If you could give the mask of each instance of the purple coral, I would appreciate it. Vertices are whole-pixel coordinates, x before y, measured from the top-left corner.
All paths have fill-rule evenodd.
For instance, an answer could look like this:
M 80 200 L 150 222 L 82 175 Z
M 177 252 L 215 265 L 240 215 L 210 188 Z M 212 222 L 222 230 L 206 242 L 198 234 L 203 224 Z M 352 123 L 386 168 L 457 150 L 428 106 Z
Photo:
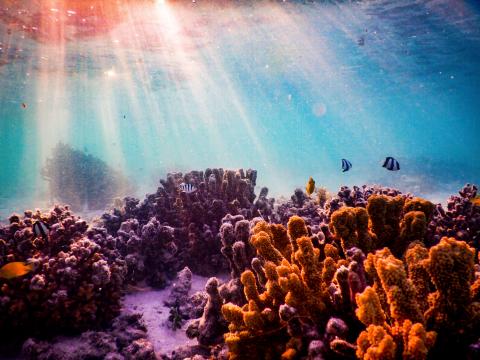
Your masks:
M 107 324 L 117 315 L 120 309 L 120 299 L 126 267 L 122 259 L 108 256 L 110 249 L 104 248 L 86 236 L 87 226 L 86 222 L 74 216 L 67 207 L 56 207 L 48 213 L 34 212 L 27 211 L 23 218 L 19 216 L 11 216 L 9 225 L 0 225 L 0 233 L 3 239 L 3 253 L 0 259 L 0 265 L 13 261 L 31 261 L 34 265 L 34 271 L 26 276 L 9 280 L 0 279 L 0 314 L 2 328 L 12 330 L 8 333 L 17 337 L 39 334 L 53 334 L 63 331 L 77 331 Z M 31 227 L 35 219 L 41 219 L 51 226 L 51 230 L 48 243 L 34 237 Z

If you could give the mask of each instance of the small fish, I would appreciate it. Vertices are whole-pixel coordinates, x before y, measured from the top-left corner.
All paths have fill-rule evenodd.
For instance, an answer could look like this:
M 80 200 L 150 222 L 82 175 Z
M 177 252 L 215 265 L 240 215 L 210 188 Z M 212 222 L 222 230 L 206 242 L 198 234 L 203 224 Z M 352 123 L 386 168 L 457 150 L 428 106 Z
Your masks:
M 471 199 L 470 202 L 474 205 L 480 207 L 480 195 L 475 196 L 477 197 Z
M 357 44 L 360 46 L 364 46 L 365 44 L 365 39 L 363 36 L 361 37 L 357 40 Z
M 310 177 L 307 183 L 306 188 L 306 192 L 309 196 L 314 192 L 315 186 L 315 182 L 312 177 Z
M 396 160 L 392 157 L 386 157 L 386 158 L 383 165 L 382 166 L 391 171 L 396 171 L 400 170 L 400 166 L 397 160 Z
M 33 230 L 35 237 L 41 237 L 45 240 L 48 240 L 50 230 L 48 225 L 43 222 L 44 221 L 37 220 L 33 225 Z
M 180 191 L 188 193 L 192 193 L 196 191 L 197 189 L 194 185 L 186 183 L 181 183 L 179 186 Z
M 26 109 L 27 107 L 26 103 L 22 102 L 21 106 L 22 106 L 23 109 Z
M 343 171 L 341 172 L 345 172 L 351 169 L 352 167 L 352 166 L 351 162 L 345 159 L 342 159 L 342 167 Z
M 31 271 L 33 270 L 33 264 L 27 264 L 24 262 L 10 262 L 2 267 L 1 269 L 0 267 L 0 278 L 6 279 L 10 279 L 18 277 L 25 275 Z

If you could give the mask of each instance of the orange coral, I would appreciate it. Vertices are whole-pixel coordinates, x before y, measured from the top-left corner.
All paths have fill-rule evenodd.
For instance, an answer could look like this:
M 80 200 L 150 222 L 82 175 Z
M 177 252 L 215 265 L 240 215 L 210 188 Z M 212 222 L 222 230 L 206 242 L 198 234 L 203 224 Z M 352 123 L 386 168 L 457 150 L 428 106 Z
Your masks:
M 297 250 L 297 246 L 296 241 L 299 238 L 303 236 L 308 236 L 308 231 L 305 222 L 301 217 L 297 216 L 292 216 L 289 220 L 287 226 L 288 230 L 288 234 L 290 238 L 292 243 L 293 249 L 295 251 Z
M 229 323 L 229 332 L 225 336 L 225 340 L 228 346 L 231 359 L 257 359 L 278 358 L 278 354 L 282 354 L 281 358 L 286 359 L 295 358 L 302 349 L 303 342 L 293 336 L 289 336 L 286 330 L 286 322 L 279 317 L 279 309 L 281 305 L 289 306 L 295 309 L 296 316 L 300 318 L 309 318 L 314 323 L 325 323 L 330 311 L 325 311 L 332 306 L 328 291 L 328 284 L 324 280 L 331 280 L 336 269 L 334 260 L 327 256 L 325 261 L 327 268 L 320 259 L 320 250 L 314 247 L 311 240 L 306 234 L 305 222 L 299 217 L 290 220 L 288 233 L 296 237 L 294 242 L 291 237 L 289 241 L 296 244 L 296 250 L 290 258 L 283 256 L 279 248 L 283 248 L 283 254 L 288 255 L 289 247 L 285 237 L 285 232 L 281 229 L 281 225 L 258 226 L 250 240 L 259 255 L 264 261 L 264 273 L 266 278 L 265 291 L 260 294 L 254 273 L 248 269 L 242 273 L 241 280 L 248 303 L 242 308 L 232 304 L 225 304 L 222 308 L 222 314 Z
M 469 246 L 463 241 L 458 241 L 452 238 L 443 237 L 439 244 L 431 248 L 429 252 L 429 257 L 425 262 L 426 266 L 437 291 L 432 294 L 429 299 L 431 305 L 425 314 L 427 319 L 434 324 L 434 328 L 441 329 L 459 330 L 464 327 L 469 323 L 472 313 L 472 295 L 470 287 L 474 279 L 474 258 L 475 254 L 474 249 Z
M 378 297 L 376 292 L 371 287 L 367 287 L 362 294 L 356 294 L 356 300 L 358 307 L 355 312 L 357 317 L 361 322 L 367 326 L 372 325 L 383 325 L 385 322 L 385 315 L 381 307 L 380 301 Z
M 271 235 L 272 233 L 273 244 L 278 251 L 287 259 L 290 259 L 293 251 L 293 247 L 288 235 L 287 231 L 283 225 L 277 224 L 271 224 L 270 227 Z
M 390 307 L 390 312 L 392 319 L 401 324 L 404 320 L 408 319 L 417 322 L 423 322 L 423 317 L 418 305 L 416 302 L 412 301 L 416 297 L 415 289 L 411 281 L 407 277 L 403 262 L 397 259 L 388 251 L 385 249 L 382 251 L 377 251 L 374 256 L 374 264 L 383 289 L 386 293 L 387 301 Z
M 460 344 L 447 338 L 452 329 L 462 339 L 461 348 L 466 348 L 466 341 L 474 342 L 473 334 L 480 330 L 480 305 L 477 301 L 480 293 L 480 282 L 474 280 L 474 251 L 464 242 L 445 238 L 437 245 L 428 250 L 422 241 L 434 207 L 429 201 L 372 195 L 369 199 L 367 208 L 342 208 L 332 214 L 330 227 L 341 244 L 329 243 L 330 239 L 314 244 L 309 236 L 305 223 L 300 217 L 291 217 L 287 231 L 283 226 L 257 222 L 250 240 L 259 258 L 256 263 L 264 280 L 250 270 L 243 272 L 241 280 L 248 303 L 242 308 L 229 304 L 224 305 L 223 313 L 230 325 L 225 337 L 232 359 L 263 358 L 297 359 L 307 355 L 305 339 L 291 331 L 289 319 L 307 319 L 321 328 L 332 313 L 341 314 L 350 326 L 358 321 L 352 321 L 353 311 L 360 322 L 367 327 L 357 338 L 356 355 L 362 359 L 390 359 L 421 360 L 437 355 L 443 344 Z M 332 337 L 328 339 L 329 350 L 338 354 L 351 354 L 356 348 L 345 339 Z M 351 258 L 354 247 L 370 252 L 367 257 Z M 372 252 L 380 244 L 389 244 L 404 261 L 394 256 L 388 247 Z M 363 277 L 363 286 L 358 286 L 360 273 Z
M 416 197 L 411 199 L 406 200 L 404 205 L 403 208 L 403 212 L 406 213 L 413 211 L 419 211 L 424 213 L 428 222 L 432 216 L 433 212 L 435 208 L 434 204 L 426 200 Z
M 280 251 L 275 248 L 271 237 L 266 231 L 261 231 L 256 234 L 252 236 L 250 241 L 260 256 L 266 260 L 271 261 L 278 265 L 282 261 L 283 257 Z
M 371 231 L 376 234 L 378 238 L 377 243 L 377 248 L 390 245 L 398 236 L 400 219 L 404 202 L 404 198 L 400 196 L 393 197 L 389 197 L 382 195 L 373 195 L 369 197 L 367 205 L 367 210 L 369 217 Z
M 357 350 L 356 354 L 359 359 L 372 360 L 395 360 L 396 345 L 393 339 L 382 326 L 374 325 L 369 325 L 367 330 L 362 332 L 357 339 Z
M 392 249 L 396 255 L 401 256 L 405 251 L 409 244 L 414 241 L 423 241 L 425 234 L 427 226 L 427 218 L 424 212 L 420 211 L 411 211 L 405 214 L 400 224 L 400 236 L 396 240 L 392 247 Z
M 403 359 L 408 360 L 422 360 L 426 359 L 429 351 L 433 346 L 435 342 L 436 337 L 436 333 L 432 331 L 427 332 L 422 324 L 418 323 L 413 324 L 408 320 L 404 322 L 402 331 L 403 335 L 403 343 L 404 347 L 403 354 Z
M 428 251 L 424 245 L 419 243 L 413 246 L 407 250 L 405 259 L 407 264 L 408 274 L 409 279 L 411 279 L 416 291 L 416 301 L 423 313 L 428 309 L 428 303 L 427 301 L 431 286 L 431 281 L 424 260 L 428 258 Z
M 369 220 L 367 211 L 363 208 L 360 207 L 356 208 L 344 207 L 334 212 L 331 218 L 330 227 L 335 235 L 341 239 L 341 243 L 344 253 L 349 249 L 356 246 L 366 252 L 370 251 L 374 249 L 376 240 L 375 236 L 368 231 L 368 222 Z

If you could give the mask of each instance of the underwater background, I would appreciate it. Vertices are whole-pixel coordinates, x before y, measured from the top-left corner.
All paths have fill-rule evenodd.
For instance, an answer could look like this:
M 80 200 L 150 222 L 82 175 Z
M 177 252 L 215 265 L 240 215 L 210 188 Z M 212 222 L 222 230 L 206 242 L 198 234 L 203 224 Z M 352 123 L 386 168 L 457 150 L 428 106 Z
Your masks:
M 0 0 L 0 335 L 0 360 L 355 360 L 387 360 L 480 359 L 480 221 L 479 166 L 480 102 L 480 2 L 471 0 L 269 1 L 139 0 Z
M 287 195 L 296 187 L 302 187 L 311 175 L 319 186 L 336 189 L 341 185 L 381 183 L 440 202 L 466 182 L 480 182 L 479 152 L 480 64 L 480 7 L 477 1 L 454 1 L 442 0 L 302 2 L 248 1 L 138 1 L 86 2 L 0 1 L 0 215 L 4 218 L 12 212 L 53 203 L 46 182 L 39 173 L 58 141 L 103 160 L 132 182 L 137 195 L 153 190 L 166 172 L 215 167 L 231 168 L 250 167 L 259 170 L 259 185 L 267 185 L 272 196 Z M 400 172 L 389 172 L 380 166 L 386 156 L 393 156 L 402 164 Z M 348 173 L 341 172 L 341 158 L 349 159 L 354 166 Z

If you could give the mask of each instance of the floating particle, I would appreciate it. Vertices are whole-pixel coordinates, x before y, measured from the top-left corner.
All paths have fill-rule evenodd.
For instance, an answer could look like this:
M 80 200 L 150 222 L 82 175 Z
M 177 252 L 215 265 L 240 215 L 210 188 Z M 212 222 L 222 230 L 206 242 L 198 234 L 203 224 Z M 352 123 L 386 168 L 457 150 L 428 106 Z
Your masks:
M 111 68 L 113 69 L 110 69 L 104 72 L 105 75 L 109 77 L 115 77 L 116 75 L 115 69 Z
M 313 114 L 317 117 L 322 117 L 326 114 L 327 110 L 326 105 L 322 103 L 317 103 L 313 105 L 312 110 Z
M 291 101 L 292 99 L 292 95 L 290 94 L 289 93 L 287 99 L 288 97 L 288 101 Z
M 26 109 L 27 107 L 26 103 L 22 102 L 21 106 L 22 106 L 23 109 Z

